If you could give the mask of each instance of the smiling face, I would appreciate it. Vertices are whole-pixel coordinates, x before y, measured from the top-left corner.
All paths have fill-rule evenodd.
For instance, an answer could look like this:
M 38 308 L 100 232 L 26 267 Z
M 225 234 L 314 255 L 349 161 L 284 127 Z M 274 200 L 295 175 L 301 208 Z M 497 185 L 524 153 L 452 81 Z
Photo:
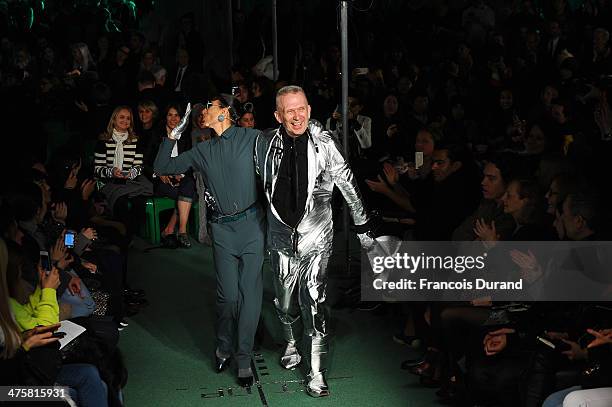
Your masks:
M 167 113 L 166 116 L 166 123 L 168 128 L 170 129 L 174 129 L 179 123 L 181 119 L 179 112 L 174 108 L 170 108 Z
M 277 121 L 283 125 L 289 135 L 293 137 L 298 137 L 304 133 L 308 127 L 308 123 L 310 118 L 311 108 L 304 93 L 300 92 L 288 93 L 277 97 L 277 109 L 274 114 Z
M 530 130 L 525 140 L 525 148 L 527 153 L 532 154 L 539 154 L 543 152 L 546 148 L 546 138 L 544 133 L 538 125 L 534 125 Z
M 153 113 L 150 109 L 141 107 L 139 107 L 138 112 L 139 118 L 142 124 L 146 125 L 147 124 L 151 123 L 153 120 Z
M 501 92 L 499 99 L 499 104 L 502 109 L 505 110 L 512 108 L 513 104 L 513 96 L 512 92 L 508 90 L 505 90 Z
M 127 132 L 130 127 L 132 118 L 130 111 L 126 109 L 121 109 L 117 114 L 114 121 L 114 127 L 117 131 L 122 132 Z

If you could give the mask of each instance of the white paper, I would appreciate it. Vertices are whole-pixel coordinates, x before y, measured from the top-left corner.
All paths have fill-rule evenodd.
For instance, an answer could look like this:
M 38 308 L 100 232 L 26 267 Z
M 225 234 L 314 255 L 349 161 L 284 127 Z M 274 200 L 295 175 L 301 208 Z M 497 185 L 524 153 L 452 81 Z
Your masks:
M 87 330 L 83 327 L 77 324 L 67 320 L 61 321 L 61 325 L 56 332 L 63 332 L 66 334 L 63 338 L 59 338 L 60 348 L 61 349 L 84 332 Z

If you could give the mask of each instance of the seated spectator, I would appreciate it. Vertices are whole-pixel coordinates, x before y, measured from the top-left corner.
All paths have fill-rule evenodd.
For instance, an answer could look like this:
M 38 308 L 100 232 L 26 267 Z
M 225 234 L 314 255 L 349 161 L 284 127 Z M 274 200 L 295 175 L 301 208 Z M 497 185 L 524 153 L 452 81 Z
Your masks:
M 252 103 L 247 102 L 243 106 L 238 121 L 238 125 L 241 127 L 251 128 L 255 128 L 256 124 L 254 111 Z
M 10 259 L 4 241 L 0 238 L 0 385 L 52 386 L 57 384 L 69 387 L 68 398 L 84 406 L 105 407 L 109 406 L 109 399 L 114 401 L 113 406 L 120 406 L 118 391 L 109 398 L 109 393 L 114 393 L 102 379 L 97 367 L 90 364 L 63 364 L 57 343 L 60 339 L 51 335 L 60 327 L 55 310 L 44 310 L 44 305 L 39 302 L 32 310 L 42 311 L 42 320 L 35 320 L 36 325 L 24 331 L 24 326 L 20 324 L 12 310 L 14 301 L 9 295 L 7 268 Z M 48 274 L 41 270 L 42 291 L 51 293 L 59 283 L 57 269 Z M 24 311 L 28 313 L 29 304 L 23 309 L 17 304 L 18 312 Z M 47 295 L 48 302 L 52 302 L 55 293 Z M 52 318 L 54 323 L 48 324 Z M 24 318 L 18 318 L 23 322 Z
M 130 236 L 134 233 L 144 207 L 144 198 L 152 195 L 153 189 L 152 185 L 148 179 L 142 175 L 143 167 L 143 152 L 144 146 L 138 142 L 138 137 L 134 131 L 133 114 L 128 106 L 118 106 L 112 113 L 105 132 L 101 134 L 95 151 L 94 172 L 96 179 L 105 185 L 99 190 L 105 195 L 108 206 L 112 211 L 115 217 L 126 225 Z M 132 200 L 132 207 L 130 210 L 128 200 Z
M 158 176 L 159 181 L 155 185 L 156 195 L 168 197 L 177 201 L 177 207 L 161 234 L 162 238 L 162 244 L 168 247 L 177 247 L 190 248 L 191 244 L 187 231 L 187 225 L 191 208 L 196 192 L 195 182 L 192 171 L 187 172 L 189 173 L 170 176 Z M 173 129 L 180 123 L 183 113 L 178 105 L 172 104 L 166 108 L 165 119 L 162 123 L 163 127 L 159 127 L 155 138 L 159 144 L 163 138 L 168 136 Z M 182 137 L 176 145 L 171 156 L 175 156 L 191 148 L 191 137 Z M 157 149 L 153 149 L 152 153 L 157 154 Z M 178 235 L 176 232 L 178 222 Z
M 37 326 L 45 326 L 55 324 L 59 322 L 59 307 L 56 291 L 60 284 L 59 274 L 59 270 L 53 266 L 50 272 L 43 269 L 40 263 L 37 265 L 38 271 L 39 281 L 34 291 L 25 302 L 21 302 L 16 299 L 22 295 L 18 292 L 21 281 L 21 266 L 17 263 L 20 260 L 16 255 L 11 255 L 7 267 L 7 284 L 9 292 L 9 302 L 16 321 L 22 331 L 32 329 Z
M 476 211 L 462 222 L 462 223 L 453 233 L 453 241 L 469 241 L 478 240 L 479 238 L 475 232 L 476 222 L 488 224 L 495 223 L 497 233 L 503 241 L 508 239 L 515 229 L 516 225 L 512 217 L 504 212 L 503 199 L 508 184 L 511 176 L 511 167 L 512 159 L 510 155 L 496 155 L 489 158 L 484 167 L 481 185 L 482 191 L 482 199 L 480 204 Z
M 545 206 L 543 196 L 537 183 L 535 180 L 520 179 L 511 181 L 508 185 L 502 199 L 504 213 L 511 215 L 514 220 L 516 227 L 510 236 L 508 240 L 521 241 L 530 241 L 553 240 L 551 225 L 546 225 L 544 220 Z M 497 231 L 495 222 L 488 223 L 477 220 L 475 227 L 475 233 L 481 241 L 485 242 L 486 245 L 499 240 L 501 236 Z

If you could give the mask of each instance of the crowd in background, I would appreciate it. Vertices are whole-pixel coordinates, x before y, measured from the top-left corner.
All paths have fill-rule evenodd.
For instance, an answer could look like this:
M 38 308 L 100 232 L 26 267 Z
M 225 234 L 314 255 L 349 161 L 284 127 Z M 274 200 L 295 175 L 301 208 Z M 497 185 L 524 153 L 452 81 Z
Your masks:
M 258 12 L 235 11 L 233 65 L 223 77 L 211 70 L 206 41 L 193 13 L 185 12 L 177 21 L 164 21 L 148 2 L 115 2 L 107 8 L 66 1 L 50 1 L 44 4 L 10 3 L 3 12 L 0 52 L 0 94 L 4 102 L 4 136 L 14 147 L 3 149 L 5 156 L 18 158 L 3 171 L 0 260 L 2 364 L 13 366 L 18 375 L 3 376 L 3 382 L 18 384 L 64 384 L 75 388 L 75 397 L 86 405 L 119 405 L 126 374 L 117 345 L 117 334 L 147 302 L 143 291 L 129 287 L 128 258 L 131 241 L 143 223 L 145 201 L 154 195 L 175 199 L 177 208 L 163 222 L 160 239 L 163 247 L 187 249 L 192 245 L 186 226 L 196 199 L 201 219 L 205 219 L 206 199 L 201 174 L 157 177 L 152 167 L 159 143 L 180 123 L 188 101 L 193 105 L 187 133 L 178 143 L 177 154 L 215 136 L 204 127 L 203 114 L 209 95 L 226 94 L 240 116 L 237 125 L 263 130 L 274 126 L 275 90 L 290 83 L 304 87 L 312 108 L 312 116 L 342 141 L 343 134 L 340 104 L 341 56 L 335 19 L 328 25 L 301 20 L 301 31 L 281 53 L 280 77 L 274 81 L 269 55 L 259 55 L 261 44 L 269 43 L 270 30 Z M 385 232 L 409 240 L 506 241 L 609 240 L 610 156 L 612 149 L 612 1 L 491 1 L 392 2 L 351 3 L 348 158 L 369 208 L 380 212 Z M 485 298 L 466 303 L 406 305 L 407 322 L 393 339 L 412 346 L 418 341 L 427 352 L 422 360 L 407 361 L 401 366 L 420 376 L 422 385 L 437 387 L 439 397 L 458 404 L 557 406 L 587 396 L 574 390 L 612 387 L 611 335 L 612 311 L 604 304 L 534 304 L 528 321 L 486 328 L 493 304 Z M 59 321 L 68 319 L 90 327 L 84 344 L 60 358 L 50 336 Z M 564 353 L 544 352 L 534 339 L 538 335 L 568 346 Z M 536 261 L 528 256 L 511 259 L 525 272 L 535 269 Z M 335 2 L 321 3 L 314 15 L 335 16 Z M 74 248 L 64 246 L 67 230 L 76 233 Z M 204 224 L 197 239 L 203 244 L 211 244 Z M 40 264 L 40 252 L 48 252 L 50 265 Z M 279 17 L 285 24 L 293 18 L 289 11 Z

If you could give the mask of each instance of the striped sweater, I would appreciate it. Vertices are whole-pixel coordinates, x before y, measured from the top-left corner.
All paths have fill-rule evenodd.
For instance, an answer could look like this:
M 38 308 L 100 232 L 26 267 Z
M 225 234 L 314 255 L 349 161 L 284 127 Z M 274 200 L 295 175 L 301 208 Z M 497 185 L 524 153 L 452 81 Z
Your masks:
M 108 141 L 99 141 L 95 149 L 94 174 L 96 178 L 113 178 L 113 167 L 116 142 L 112 139 Z M 143 164 L 143 152 L 140 143 L 126 141 L 123 146 L 124 154 L 123 164 L 121 170 L 126 171 L 133 171 L 134 177 L 142 174 Z

